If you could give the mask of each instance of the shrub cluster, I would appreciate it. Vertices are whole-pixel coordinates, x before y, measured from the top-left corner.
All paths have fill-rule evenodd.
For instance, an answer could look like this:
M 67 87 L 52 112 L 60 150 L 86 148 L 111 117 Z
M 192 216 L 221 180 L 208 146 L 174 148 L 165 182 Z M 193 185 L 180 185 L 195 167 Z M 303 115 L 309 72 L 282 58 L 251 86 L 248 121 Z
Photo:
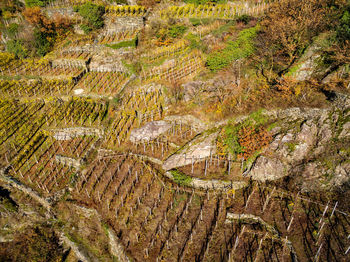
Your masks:
M 81 27 L 84 32 L 87 33 L 93 30 L 94 29 L 98 29 L 103 27 L 104 23 L 103 19 L 103 15 L 105 12 L 105 7 L 101 5 L 97 5 L 91 2 L 86 2 L 84 5 L 80 6 L 76 6 L 74 7 L 74 11 L 78 12 L 86 21 L 86 23 Z
M 268 145 L 272 138 L 271 136 L 265 127 L 267 120 L 261 113 L 261 110 L 250 115 L 248 119 L 239 124 L 235 124 L 231 123 L 225 126 L 218 137 L 217 146 L 219 153 L 224 154 L 230 154 L 237 159 L 244 159 L 246 160 L 250 157 L 256 152 L 260 150 L 267 145 Z

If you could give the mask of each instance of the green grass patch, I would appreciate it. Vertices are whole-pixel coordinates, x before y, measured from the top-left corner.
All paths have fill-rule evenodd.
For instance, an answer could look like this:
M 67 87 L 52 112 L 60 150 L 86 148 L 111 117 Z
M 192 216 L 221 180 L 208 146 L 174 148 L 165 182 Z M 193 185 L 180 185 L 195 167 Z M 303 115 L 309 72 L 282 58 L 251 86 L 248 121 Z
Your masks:
M 128 41 L 124 41 L 114 44 L 111 45 L 107 44 L 106 45 L 106 46 L 114 49 L 118 49 L 128 47 L 136 47 L 137 45 L 137 36 L 136 38 Z
M 206 48 L 207 47 L 203 44 L 198 35 L 194 35 L 193 33 L 190 33 L 185 36 L 185 39 L 189 40 L 190 44 L 190 46 L 189 44 L 190 49 L 197 49 L 202 51 L 205 52 Z
M 217 37 L 221 35 L 222 33 L 227 32 L 234 28 L 234 27 L 236 23 L 237 22 L 230 20 L 232 21 L 230 21 L 216 29 L 211 32 L 211 34 Z
M 191 182 L 192 182 L 192 178 L 186 175 L 178 170 L 172 170 L 170 171 L 174 179 L 174 181 L 180 185 L 185 186 L 190 186 Z
M 213 20 L 214 19 L 208 18 L 201 18 L 203 19 L 197 18 L 189 18 L 190 23 L 194 26 L 205 25 L 206 25 L 210 24 Z
M 222 69 L 226 67 L 236 60 L 247 57 L 254 53 L 255 49 L 253 40 L 256 36 L 260 26 L 256 26 L 251 28 L 242 30 L 239 34 L 237 40 L 228 42 L 226 47 L 222 50 L 216 51 L 209 55 L 206 62 L 207 67 L 212 71 L 215 72 Z

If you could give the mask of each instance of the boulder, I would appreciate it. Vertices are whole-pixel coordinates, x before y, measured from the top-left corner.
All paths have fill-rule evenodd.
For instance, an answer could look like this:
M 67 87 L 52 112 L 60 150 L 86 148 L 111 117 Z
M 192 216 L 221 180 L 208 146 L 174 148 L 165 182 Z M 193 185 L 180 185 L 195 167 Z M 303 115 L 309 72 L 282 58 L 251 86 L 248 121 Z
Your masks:
M 147 123 L 142 127 L 141 128 L 133 129 L 130 133 L 130 141 L 134 143 L 139 142 L 146 141 L 150 141 L 155 139 L 167 131 L 172 127 L 172 125 L 165 121 L 153 121 Z
M 169 170 L 175 168 L 191 164 L 193 160 L 204 159 L 215 153 L 216 151 L 215 141 L 219 132 L 217 132 L 210 134 L 206 134 L 198 138 L 193 140 L 183 148 L 183 149 L 169 157 L 163 164 L 162 168 L 165 170 Z
M 350 122 L 345 123 L 342 127 L 342 130 L 340 134 L 339 133 L 339 138 L 344 138 L 350 136 Z
M 270 158 L 263 156 L 259 156 L 249 174 L 250 177 L 255 180 L 264 182 L 270 180 L 276 180 L 283 177 L 287 175 L 286 168 L 286 166 L 278 159 L 274 158 Z
M 339 187 L 343 185 L 349 181 L 350 179 L 350 163 L 343 163 L 339 165 L 335 168 L 335 171 L 333 179 L 332 177 L 331 184 L 334 186 Z

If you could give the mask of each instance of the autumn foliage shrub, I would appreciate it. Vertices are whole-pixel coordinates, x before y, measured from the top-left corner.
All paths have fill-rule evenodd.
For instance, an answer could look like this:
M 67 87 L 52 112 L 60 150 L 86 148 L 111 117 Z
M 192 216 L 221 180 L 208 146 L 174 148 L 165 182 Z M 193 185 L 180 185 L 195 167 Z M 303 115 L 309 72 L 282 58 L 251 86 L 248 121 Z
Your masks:
M 51 50 L 54 44 L 57 40 L 66 36 L 67 32 L 72 29 L 72 24 L 70 20 L 66 17 L 59 15 L 54 16 L 52 19 L 47 18 L 41 11 L 40 7 L 34 7 L 30 8 L 26 8 L 23 13 L 24 18 L 35 27 L 34 32 L 34 46 L 36 50 L 36 55 L 43 56 Z
M 249 116 L 246 120 L 241 123 L 237 124 L 231 123 L 224 127 L 220 133 L 217 140 L 217 147 L 219 154 L 224 155 L 231 154 L 234 158 L 238 160 L 243 159 L 247 160 L 250 157 L 256 152 L 260 150 L 266 146 L 271 142 L 272 138 L 265 126 L 267 122 L 267 118 L 261 114 L 261 111 L 257 111 Z
M 240 145 L 242 148 L 242 152 L 237 155 L 238 160 L 239 159 L 247 159 L 251 156 L 257 151 L 261 149 L 269 144 L 271 140 L 271 136 L 265 127 L 261 126 L 257 127 L 249 126 L 244 126 L 239 130 L 238 135 L 238 141 Z

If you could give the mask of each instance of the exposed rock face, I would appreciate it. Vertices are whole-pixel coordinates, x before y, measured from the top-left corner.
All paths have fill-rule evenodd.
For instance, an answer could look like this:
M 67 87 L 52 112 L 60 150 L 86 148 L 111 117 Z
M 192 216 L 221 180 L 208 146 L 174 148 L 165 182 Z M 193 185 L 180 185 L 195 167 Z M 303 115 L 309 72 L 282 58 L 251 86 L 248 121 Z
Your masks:
M 155 121 L 149 122 L 142 127 L 137 129 L 133 129 L 130 134 L 130 141 L 133 142 L 148 141 L 156 139 L 159 136 L 167 131 L 171 128 L 173 123 L 181 124 L 186 125 L 190 125 L 195 132 L 201 132 L 207 128 L 207 125 L 200 120 L 191 115 L 187 115 L 183 116 L 173 115 L 175 116 L 166 116 L 163 120 L 159 121 Z M 154 88 L 153 86 L 149 88 Z
M 303 81 L 308 80 L 312 78 L 317 78 L 321 79 L 328 74 L 330 68 L 327 68 L 322 62 L 322 51 L 327 47 L 325 44 L 327 36 L 326 34 L 321 34 L 308 48 L 300 59 L 295 67 L 295 71 L 291 73 L 296 80 Z
M 336 186 L 340 186 L 346 183 L 350 178 L 350 163 L 342 163 L 336 167 L 333 179 L 331 181 L 332 185 Z
M 306 110 L 296 109 L 289 109 L 282 112 L 278 111 L 265 113 L 275 116 L 279 123 L 279 127 L 273 130 L 274 139 L 265 150 L 261 156 L 257 158 L 249 173 L 252 178 L 259 181 L 276 180 L 285 176 L 300 177 L 300 181 L 301 189 L 305 191 L 312 190 L 327 189 L 341 186 L 350 180 L 350 163 L 348 163 L 350 139 L 350 133 L 349 98 L 344 99 L 344 96 L 339 96 L 339 101 L 335 101 L 336 108 L 322 109 L 310 109 Z
M 117 257 L 118 261 L 123 262 L 128 262 L 130 261 L 126 254 L 125 253 L 123 246 L 121 242 L 112 230 L 108 228 L 107 230 L 109 238 L 109 244 L 111 249 L 111 253 L 115 256 Z
M 156 139 L 159 136 L 167 131 L 171 128 L 171 124 L 165 121 L 153 121 L 146 124 L 142 127 L 137 129 L 133 129 L 130 133 L 130 141 L 136 143 L 136 142 L 149 141 Z
M 262 181 L 271 180 L 275 180 L 280 178 L 286 175 L 286 173 L 284 170 L 284 166 L 280 160 L 276 159 L 270 159 L 264 156 L 260 156 L 257 160 L 255 164 L 250 173 L 250 175 L 252 179 Z
M 215 142 L 218 132 L 210 134 L 205 134 L 196 139 L 192 141 L 186 146 L 181 150 L 175 154 L 169 157 L 163 164 L 162 168 L 165 170 L 169 170 L 178 167 L 188 165 L 192 163 L 193 159 L 203 159 L 208 157 L 216 152 Z
M 342 138 L 350 136 L 350 122 L 348 122 L 344 124 L 342 128 L 343 128 L 340 134 L 339 133 L 339 138 Z

